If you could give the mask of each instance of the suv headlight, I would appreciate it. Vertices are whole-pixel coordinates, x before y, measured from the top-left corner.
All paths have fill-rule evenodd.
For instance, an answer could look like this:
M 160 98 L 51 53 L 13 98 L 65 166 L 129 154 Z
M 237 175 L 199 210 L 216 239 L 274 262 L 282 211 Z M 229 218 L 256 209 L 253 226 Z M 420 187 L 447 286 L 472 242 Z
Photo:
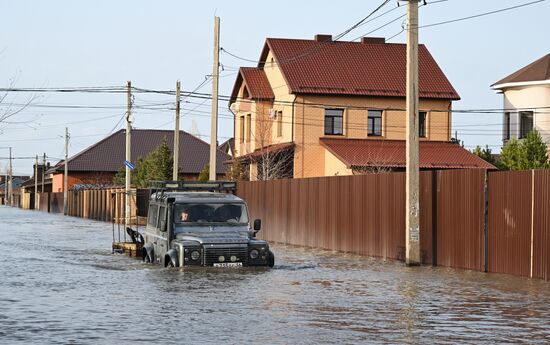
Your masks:
M 257 259 L 259 255 L 259 251 L 256 249 L 252 249 L 249 253 L 250 258 L 254 260 L 255 259 Z
M 200 257 L 200 252 L 196 250 L 195 250 L 191 252 L 191 258 L 193 261 L 197 261 Z

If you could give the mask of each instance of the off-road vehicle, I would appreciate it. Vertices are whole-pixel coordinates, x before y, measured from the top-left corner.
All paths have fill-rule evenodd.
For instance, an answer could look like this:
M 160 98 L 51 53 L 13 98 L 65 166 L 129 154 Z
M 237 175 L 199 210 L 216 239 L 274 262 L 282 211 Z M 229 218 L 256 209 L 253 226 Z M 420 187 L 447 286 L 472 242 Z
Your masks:
M 149 202 L 147 225 L 144 233 L 145 243 L 142 250 L 143 261 L 154 263 L 159 263 L 166 267 L 209 266 L 220 267 L 264 266 L 274 267 L 274 255 L 270 250 L 268 242 L 254 238 L 261 227 L 261 220 L 256 219 L 251 227 L 248 210 L 245 201 L 233 194 L 236 189 L 236 182 L 164 182 L 151 196 Z

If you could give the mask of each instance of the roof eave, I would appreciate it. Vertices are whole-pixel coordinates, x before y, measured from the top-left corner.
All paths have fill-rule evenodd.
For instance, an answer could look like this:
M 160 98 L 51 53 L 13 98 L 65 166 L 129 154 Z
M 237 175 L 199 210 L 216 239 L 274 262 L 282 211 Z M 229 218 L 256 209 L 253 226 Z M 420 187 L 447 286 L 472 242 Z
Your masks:
M 550 79 L 546 79 L 548 80 L 527 81 L 518 82 L 498 83 L 491 85 L 491 89 L 492 89 L 496 91 L 501 91 L 505 89 L 519 87 L 533 86 L 546 85 L 550 85 Z

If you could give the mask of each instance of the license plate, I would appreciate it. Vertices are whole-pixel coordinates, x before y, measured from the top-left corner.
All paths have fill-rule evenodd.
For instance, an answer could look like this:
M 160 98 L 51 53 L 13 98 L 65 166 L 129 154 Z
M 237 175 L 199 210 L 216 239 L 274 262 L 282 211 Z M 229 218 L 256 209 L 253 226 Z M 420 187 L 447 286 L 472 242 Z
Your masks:
M 213 263 L 213 266 L 216 267 L 225 267 L 227 268 L 232 267 L 230 268 L 238 267 L 242 267 L 242 263 L 241 262 L 238 262 L 234 263 Z

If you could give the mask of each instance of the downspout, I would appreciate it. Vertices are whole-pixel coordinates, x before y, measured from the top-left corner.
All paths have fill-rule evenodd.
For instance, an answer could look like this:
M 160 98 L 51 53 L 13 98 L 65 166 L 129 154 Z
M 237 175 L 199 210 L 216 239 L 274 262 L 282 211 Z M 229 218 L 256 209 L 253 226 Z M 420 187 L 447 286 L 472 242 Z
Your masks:
M 302 179 L 304 176 L 305 154 L 305 107 L 305 101 L 306 100 L 302 99 L 302 164 L 301 171 Z
M 447 141 L 450 141 L 451 139 L 451 133 L 452 115 L 452 101 L 449 102 L 448 111 L 448 116 L 447 118 L 448 126 Z
M 293 101 L 292 102 L 292 112 L 291 129 L 291 141 L 294 142 L 295 142 L 294 137 L 294 128 L 295 110 L 295 104 L 297 97 L 297 95 L 295 95 L 295 97 Z
M 295 103 L 298 96 L 296 94 L 294 99 L 292 102 L 292 111 L 291 130 L 291 142 L 294 143 L 295 143 L 294 133 L 295 117 Z M 295 170 L 294 166 L 295 160 L 295 150 L 294 148 L 293 159 L 293 178 L 294 176 Z
M 236 137 L 236 114 L 232 111 L 231 107 L 231 103 L 228 108 L 233 115 L 234 124 L 233 135 L 234 141 Z M 232 152 L 233 156 L 233 160 L 235 158 L 234 156 L 235 152 L 233 150 Z

